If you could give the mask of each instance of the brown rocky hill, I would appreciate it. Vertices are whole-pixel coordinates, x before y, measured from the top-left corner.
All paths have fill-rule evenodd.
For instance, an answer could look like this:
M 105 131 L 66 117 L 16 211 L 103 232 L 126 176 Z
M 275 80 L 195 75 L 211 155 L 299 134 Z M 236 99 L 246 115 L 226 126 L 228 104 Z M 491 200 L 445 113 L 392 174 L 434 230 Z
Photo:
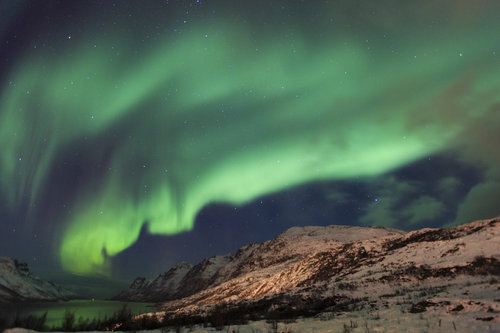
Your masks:
M 342 244 L 354 241 L 381 237 L 385 237 L 404 234 L 403 231 L 378 227 L 368 228 L 345 226 L 332 226 L 322 227 L 309 226 L 305 227 L 293 227 L 272 240 L 261 243 L 252 243 L 238 250 L 234 256 L 230 255 L 216 256 L 206 259 L 194 266 L 184 262 L 179 263 L 168 271 L 159 275 L 151 282 L 143 277 L 136 278 L 128 288 L 117 295 L 112 299 L 126 301 L 152 301 L 156 302 L 183 298 L 218 285 L 249 273 L 253 273 L 254 278 L 263 277 L 281 270 L 306 258 L 309 254 L 334 248 Z
M 203 289 L 182 293 L 179 288 L 171 291 L 171 295 L 181 295 L 175 299 L 157 299 L 157 308 L 167 321 L 184 320 L 188 322 L 202 322 L 208 317 L 216 315 L 231 318 L 243 317 L 247 319 L 296 317 L 301 315 L 310 316 L 320 316 L 325 313 L 342 313 L 361 310 L 372 311 L 395 307 L 403 313 L 414 313 L 430 311 L 473 316 L 471 320 L 484 320 L 493 323 L 499 323 L 500 300 L 500 217 L 444 229 L 424 229 L 407 233 L 401 231 L 383 228 L 369 228 L 337 226 L 292 228 L 272 240 L 262 243 L 251 244 L 239 250 L 235 256 L 215 257 L 206 260 L 221 264 L 211 266 L 210 273 L 205 274 Z M 183 277 L 183 285 L 189 284 L 188 276 L 196 282 L 192 267 Z

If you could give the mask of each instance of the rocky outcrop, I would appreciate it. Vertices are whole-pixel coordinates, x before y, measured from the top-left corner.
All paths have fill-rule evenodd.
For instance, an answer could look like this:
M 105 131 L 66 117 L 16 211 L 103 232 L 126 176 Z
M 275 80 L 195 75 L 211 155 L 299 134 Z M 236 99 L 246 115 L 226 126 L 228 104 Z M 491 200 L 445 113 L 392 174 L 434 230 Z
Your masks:
M 27 264 L 18 262 L 17 260 L 6 257 L 0 257 L 0 303 L 24 302 L 31 301 L 48 301 L 67 300 L 76 298 L 75 294 L 53 283 L 41 279 L 31 274 Z
M 500 312 L 498 280 L 500 276 L 500 217 L 445 229 L 425 229 L 407 233 L 372 228 L 344 229 L 346 241 L 342 242 L 328 235 L 328 228 L 316 229 L 312 234 L 306 229 L 288 231 L 271 241 L 243 248 L 228 265 L 220 269 L 210 287 L 182 299 L 166 301 L 158 305 L 166 317 L 174 320 L 200 318 L 211 316 L 222 311 L 228 315 L 249 318 L 246 314 L 251 312 L 255 318 L 312 315 L 325 311 L 350 311 L 363 308 L 380 309 L 389 306 L 391 301 L 397 306 L 404 303 L 407 312 L 425 311 L 430 307 L 437 311 L 446 311 L 450 304 L 460 305 L 473 295 L 480 304 L 470 311 L 493 313 L 494 321 L 500 321 Z M 351 230 L 356 235 L 349 235 Z
M 217 256 L 204 259 L 204 260 L 190 269 L 180 283 L 174 295 L 178 298 L 189 296 L 207 288 L 213 284 L 215 280 L 217 272 L 222 268 L 227 266 L 233 259 L 233 255 L 227 254 L 229 255 Z
M 423 229 L 407 233 L 393 229 L 349 227 L 341 226 L 292 228 L 272 240 L 262 243 L 252 243 L 242 248 L 233 256 L 226 256 L 224 260 L 213 258 L 206 259 L 189 270 L 183 278 L 178 288 L 192 283 L 192 289 L 184 289 L 183 293 L 176 291 L 171 299 L 166 299 L 156 304 L 165 323 L 204 323 L 210 317 L 216 322 L 225 318 L 238 318 L 245 320 L 323 315 L 330 313 L 361 311 L 372 312 L 390 308 L 405 313 L 416 313 L 428 311 L 451 313 L 459 312 L 473 318 L 485 318 L 494 323 L 500 322 L 499 284 L 500 274 L 500 217 L 488 220 L 478 221 L 456 227 L 439 229 Z
M 137 277 L 132 283 L 130 287 L 130 289 L 134 290 L 139 291 L 146 288 L 150 285 L 150 281 L 145 278 L 146 277 Z
M 269 268 L 274 272 L 298 262 L 306 257 L 311 253 L 327 250 L 352 241 L 404 235 L 405 232 L 393 229 L 377 227 L 333 226 L 320 227 L 314 226 L 292 227 L 272 240 L 261 243 L 252 243 L 239 249 L 234 256 L 229 254 L 207 258 L 193 267 L 187 263 L 181 263 L 159 276 L 150 283 L 144 278 L 137 278 L 128 289 L 117 295 L 112 299 L 127 301 L 140 301 L 159 302 L 184 298 L 239 277 L 251 273 L 255 273 L 257 279 L 260 273 L 269 274 Z
M 181 283 L 187 274 L 193 267 L 189 263 L 181 262 L 168 271 L 161 274 L 152 281 L 150 281 L 143 277 L 136 278 L 132 283 L 128 289 L 111 298 L 115 300 L 132 301 L 154 301 L 174 299 Z

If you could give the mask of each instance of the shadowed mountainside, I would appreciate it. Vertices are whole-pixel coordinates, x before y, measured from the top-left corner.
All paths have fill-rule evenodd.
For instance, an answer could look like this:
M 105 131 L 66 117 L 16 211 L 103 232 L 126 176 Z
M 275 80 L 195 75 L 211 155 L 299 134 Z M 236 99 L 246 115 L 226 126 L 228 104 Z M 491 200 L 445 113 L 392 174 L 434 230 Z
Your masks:
M 52 301 L 73 299 L 77 298 L 76 294 L 61 287 L 51 282 L 43 280 L 31 274 L 26 263 L 20 263 L 16 260 L 6 257 L 0 257 L 0 303 L 24 302 L 35 301 Z

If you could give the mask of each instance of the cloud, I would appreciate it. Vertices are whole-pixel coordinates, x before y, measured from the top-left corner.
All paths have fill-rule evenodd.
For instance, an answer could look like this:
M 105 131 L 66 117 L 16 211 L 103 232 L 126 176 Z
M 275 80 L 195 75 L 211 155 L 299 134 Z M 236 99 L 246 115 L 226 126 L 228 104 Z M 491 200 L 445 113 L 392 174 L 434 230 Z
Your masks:
M 391 175 L 392 176 L 385 176 L 375 180 L 369 185 L 370 197 L 372 201 L 368 206 L 364 215 L 359 218 L 359 222 L 363 224 L 374 225 L 379 225 L 389 227 L 396 227 L 401 221 L 399 214 L 396 213 L 396 208 L 404 198 L 410 197 L 420 189 L 421 185 L 419 182 L 411 181 L 402 181 Z
M 329 201 L 336 205 L 341 205 L 347 203 L 352 202 L 354 199 L 351 194 L 345 191 L 335 190 L 331 190 L 326 193 L 325 194 L 325 198 Z
M 472 188 L 458 209 L 456 220 L 451 224 L 455 225 L 470 222 L 475 220 L 491 218 L 500 214 L 499 196 L 500 192 L 500 182 L 493 181 L 481 183 Z
M 394 197 L 389 197 L 380 202 L 370 204 L 366 211 L 365 215 L 359 218 L 359 222 L 363 224 L 384 226 L 387 227 L 395 227 L 398 222 L 398 220 L 394 213 L 392 209 L 394 205 Z
M 442 178 L 437 184 L 437 190 L 440 196 L 446 198 L 453 198 L 456 194 L 461 183 L 459 179 L 455 177 L 450 176 L 448 177 Z
M 413 201 L 400 212 L 399 215 L 412 226 L 417 225 L 423 222 L 432 220 L 441 217 L 446 212 L 446 208 L 444 204 L 440 201 L 432 197 L 423 195 Z
M 425 184 L 421 182 L 405 180 L 400 180 L 393 176 L 386 176 L 371 184 L 372 201 L 366 209 L 364 214 L 359 218 L 359 222 L 365 224 L 408 229 L 409 228 L 416 228 L 425 223 L 429 224 L 436 219 L 443 218 L 447 210 L 445 205 L 440 199 L 428 194 L 420 194 L 424 189 Z M 452 181 L 443 179 L 439 184 L 445 184 Z
M 457 150 L 464 163 L 478 167 L 483 170 L 483 178 L 469 192 L 458 208 L 456 218 L 452 224 L 455 225 L 470 222 L 476 220 L 494 217 L 500 214 L 500 207 L 498 198 L 500 197 L 500 152 L 498 148 L 500 141 L 500 103 L 498 103 L 498 83 L 496 86 L 492 85 L 492 89 L 496 89 L 496 93 L 493 92 L 485 93 L 486 98 L 491 98 L 491 95 L 497 96 L 497 102 L 486 107 L 482 113 L 478 111 L 475 118 L 472 120 L 466 130 L 458 137 L 457 144 Z M 481 115 L 487 113 L 488 117 L 480 117 Z

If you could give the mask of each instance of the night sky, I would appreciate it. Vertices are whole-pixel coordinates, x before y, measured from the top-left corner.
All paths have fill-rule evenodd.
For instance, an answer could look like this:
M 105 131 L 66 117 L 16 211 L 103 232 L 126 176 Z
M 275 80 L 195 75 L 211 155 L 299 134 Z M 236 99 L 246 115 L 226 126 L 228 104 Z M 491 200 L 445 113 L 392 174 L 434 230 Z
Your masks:
M 182 260 L 195 263 L 207 256 L 232 252 L 251 241 L 264 241 L 295 225 L 376 225 L 408 230 L 457 224 L 500 215 L 500 1 L 444 1 L 294 1 L 172 1 L 36 1 L 8 0 L 0 2 L 0 254 L 20 259 L 43 274 L 60 277 L 67 273 L 127 280 L 139 275 L 152 277 Z

